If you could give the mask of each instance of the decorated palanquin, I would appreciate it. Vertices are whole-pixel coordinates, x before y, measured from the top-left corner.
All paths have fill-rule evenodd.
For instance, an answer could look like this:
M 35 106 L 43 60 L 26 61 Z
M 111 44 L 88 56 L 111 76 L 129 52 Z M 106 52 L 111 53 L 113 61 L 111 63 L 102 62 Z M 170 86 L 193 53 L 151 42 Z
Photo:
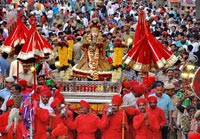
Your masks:
M 106 59 L 105 52 L 106 44 L 104 39 L 100 31 L 100 27 L 98 23 L 98 19 L 93 19 L 90 28 L 90 32 L 83 37 L 83 44 L 82 48 L 83 54 L 80 60 L 77 64 L 72 67 L 72 77 L 74 80 L 64 80 L 65 86 L 65 92 L 63 92 L 66 102 L 73 104 L 75 108 L 79 108 L 79 103 L 81 99 L 88 101 L 91 105 L 92 110 L 100 114 L 103 110 L 105 105 L 111 103 L 112 96 L 120 93 L 121 87 L 120 78 L 121 80 L 121 69 L 113 70 L 113 66 L 116 67 L 120 67 L 122 63 L 122 59 L 124 50 L 124 46 L 121 40 L 117 39 L 114 44 L 115 44 L 114 53 L 114 58 L 112 64 L 108 62 L 107 57 Z M 68 44 L 69 46 L 69 41 Z

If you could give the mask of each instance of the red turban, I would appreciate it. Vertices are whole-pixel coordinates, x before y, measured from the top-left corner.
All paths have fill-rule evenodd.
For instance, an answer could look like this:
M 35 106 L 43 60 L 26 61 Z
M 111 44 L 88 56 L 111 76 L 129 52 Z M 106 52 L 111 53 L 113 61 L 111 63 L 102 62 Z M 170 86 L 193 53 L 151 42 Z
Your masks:
M 142 84 L 137 84 L 139 85 L 135 85 L 133 88 L 133 91 L 137 94 L 141 94 L 141 95 L 145 93 L 146 89 L 144 85 Z
M 156 79 L 155 76 L 145 76 L 143 79 L 143 84 L 147 85 L 145 86 L 150 86 L 154 83 Z
M 157 102 L 157 98 L 154 96 L 149 96 L 148 99 L 149 102 Z
M 135 80 L 130 80 L 132 81 L 129 81 L 130 86 L 130 90 L 128 91 L 133 91 L 134 86 L 139 84 L 139 82 Z
M 60 94 L 55 97 L 57 98 L 61 101 L 59 102 L 64 102 L 65 100 L 62 94 Z
M 138 98 L 136 102 L 137 104 L 138 105 L 141 103 L 145 103 L 146 105 L 146 101 L 145 98 L 139 98 L 139 100 Z
M 114 95 L 112 98 L 112 104 L 119 105 L 123 104 L 122 103 L 122 98 L 118 95 Z
M 55 100 L 49 105 L 53 108 L 60 104 L 62 102 L 57 98 L 53 99 Z
M 39 90 L 39 94 L 40 92 L 41 96 L 51 97 L 51 93 L 50 89 L 46 86 L 41 87 Z
M 6 107 L 9 107 L 14 105 L 14 99 L 9 99 L 6 103 Z
M 133 116 L 137 114 L 137 111 L 135 107 L 131 106 L 126 108 L 125 107 L 126 114 L 129 116 Z
M 61 136 L 66 136 L 68 134 L 68 130 L 66 126 L 62 123 L 60 124 L 58 124 L 54 130 L 53 129 L 52 134 L 53 138 L 55 138 Z
M 28 81 L 23 79 L 18 81 L 19 85 L 23 87 L 27 87 L 28 82 L 26 82 Z
M 80 106 L 81 106 L 85 107 L 90 108 L 90 104 L 86 101 L 85 100 L 81 100 L 80 102 Z
M 39 101 L 40 99 L 40 98 L 39 94 L 35 93 L 33 94 L 31 95 L 33 96 L 31 96 L 33 100 L 35 100 Z
M 188 135 L 188 139 L 200 139 L 200 133 L 189 133 Z
M 122 82 L 122 86 L 123 88 L 130 89 L 131 85 L 130 86 L 130 82 Z

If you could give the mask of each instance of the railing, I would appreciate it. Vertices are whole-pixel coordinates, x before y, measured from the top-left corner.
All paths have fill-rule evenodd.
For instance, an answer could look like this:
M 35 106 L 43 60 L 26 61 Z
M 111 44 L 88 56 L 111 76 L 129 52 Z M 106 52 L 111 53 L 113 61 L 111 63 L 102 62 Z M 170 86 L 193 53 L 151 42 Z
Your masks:
M 110 103 L 111 99 L 114 94 L 119 94 L 121 91 L 121 85 L 120 81 L 114 82 L 103 80 L 105 81 L 92 81 L 82 80 L 80 81 L 76 79 L 73 80 L 64 82 L 65 90 L 65 91 L 61 93 L 64 95 L 66 103 L 67 102 L 78 102 L 82 99 L 83 99 L 91 103 Z
M 68 81 L 64 82 L 65 90 L 67 92 L 90 92 L 107 93 L 119 93 L 120 89 L 121 89 L 121 85 L 120 81 L 114 82 L 103 80 L 105 81 L 92 81 L 82 80 L 80 81 L 76 79 L 75 79 L 71 81 Z

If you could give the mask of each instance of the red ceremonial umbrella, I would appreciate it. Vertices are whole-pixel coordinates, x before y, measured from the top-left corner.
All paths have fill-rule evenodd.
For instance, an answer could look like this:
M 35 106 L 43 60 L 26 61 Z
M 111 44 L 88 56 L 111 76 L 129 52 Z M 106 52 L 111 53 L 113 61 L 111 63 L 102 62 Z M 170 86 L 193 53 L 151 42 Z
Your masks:
M 36 29 L 36 27 L 37 26 L 33 25 L 28 33 L 28 37 L 25 43 L 22 47 L 22 48 L 17 57 L 17 58 L 23 62 L 27 63 L 33 63 L 38 61 L 44 58 L 48 58 L 49 54 L 51 54 L 53 50 L 54 49 L 46 39 L 42 36 L 39 33 Z
M 34 63 L 34 66 L 36 62 L 41 60 L 44 59 L 48 58 L 48 56 L 52 53 L 53 49 L 54 49 L 46 39 L 42 36 L 39 33 L 36 29 L 36 26 L 34 25 L 33 24 L 29 32 L 28 33 L 28 37 L 25 43 L 22 47 L 21 50 L 18 55 L 17 58 L 24 63 Z M 36 90 L 36 73 L 34 69 L 34 90 Z
M 10 52 L 11 49 L 14 49 L 19 52 L 21 48 L 17 48 L 19 45 L 19 47 L 23 44 L 24 44 L 27 37 L 28 29 L 25 24 L 24 24 L 20 18 L 18 18 L 17 22 L 13 29 L 9 34 L 9 35 L 6 40 L 5 40 L 3 45 L 2 48 L 4 50 L 7 52 Z
M 136 28 L 135 36 L 134 41 L 134 45 L 133 47 L 128 53 L 125 57 L 125 64 L 129 65 L 135 70 L 144 72 L 148 72 L 152 70 L 170 67 L 171 66 L 177 61 L 177 57 L 164 46 L 154 37 L 150 30 L 150 26 L 148 22 L 145 19 L 145 13 L 142 11 L 140 11 L 139 16 L 138 22 Z

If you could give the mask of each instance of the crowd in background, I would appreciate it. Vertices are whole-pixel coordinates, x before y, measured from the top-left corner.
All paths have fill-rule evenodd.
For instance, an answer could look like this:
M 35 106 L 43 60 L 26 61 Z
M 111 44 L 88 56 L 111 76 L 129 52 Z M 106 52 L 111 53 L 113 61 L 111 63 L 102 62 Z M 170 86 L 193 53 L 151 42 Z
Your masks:
M 191 87 L 191 79 L 185 79 L 180 74 L 185 71 L 188 64 L 194 64 L 196 70 L 200 64 L 200 43 L 199 39 L 200 35 L 200 19 L 195 19 L 195 7 L 191 6 L 182 6 L 179 4 L 173 4 L 166 1 L 162 6 L 156 5 L 156 2 L 138 1 L 134 2 L 130 1 L 104 0 L 105 1 L 89 1 L 66 0 L 54 1 L 36 0 L 31 4 L 23 0 L 16 4 L 11 3 L 5 5 L 3 15 L 0 20 L 0 40 L 1 45 L 9 35 L 12 26 L 8 28 L 9 21 L 8 12 L 15 11 L 21 12 L 21 18 L 29 29 L 32 23 L 36 19 L 37 30 L 56 48 L 57 43 L 66 39 L 69 34 L 75 35 L 73 51 L 73 64 L 78 63 L 82 55 L 82 43 L 84 39 L 84 35 L 90 32 L 90 25 L 93 18 L 98 18 L 100 23 L 100 31 L 103 35 L 106 44 L 105 53 L 107 59 L 112 63 L 113 56 L 114 42 L 115 38 L 121 38 L 127 45 L 126 52 L 132 48 L 136 25 L 138 20 L 138 14 L 140 10 L 144 10 L 146 15 L 146 19 L 151 23 L 150 28 L 153 34 L 164 46 L 178 57 L 178 61 L 171 68 L 165 69 L 161 69 L 155 72 L 152 72 L 147 76 L 128 67 L 124 67 L 123 71 L 121 99 L 119 98 L 112 100 L 114 112 L 110 114 L 106 112 L 111 124 L 106 126 L 107 118 L 103 115 L 101 121 L 95 128 L 93 126 L 92 130 L 100 129 L 102 134 L 105 139 L 114 137 L 113 133 L 119 136 L 118 131 L 122 129 L 122 125 L 118 124 L 123 121 L 118 120 L 113 116 L 118 114 L 123 119 L 123 113 L 118 113 L 120 104 L 124 107 L 127 117 L 124 128 L 126 128 L 126 139 L 131 139 L 136 137 L 136 139 L 145 139 L 151 135 L 158 139 L 187 139 L 190 132 L 200 132 L 199 119 L 200 121 L 200 102 Z M 56 107 L 65 101 L 60 92 L 64 91 L 61 79 L 54 74 L 58 72 L 53 62 L 48 61 L 39 64 L 37 71 L 38 76 L 37 81 L 40 97 L 33 96 L 33 98 L 39 104 L 34 104 L 42 110 L 37 110 L 39 117 L 37 122 L 47 126 L 48 130 L 40 128 L 45 126 L 34 125 L 40 130 L 35 131 L 34 139 L 40 138 L 40 135 L 51 134 L 54 129 L 64 121 L 64 125 L 62 125 L 62 129 L 69 128 L 68 133 L 69 139 L 74 137 L 74 130 L 78 131 L 78 136 L 82 136 L 81 131 L 87 132 L 77 125 L 70 123 L 69 120 L 73 121 L 73 108 L 69 106 L 65 106 L 69 114 L 68 118 L 56 116 L 61 113 L 61 108 Z M 22 106 L 16 102 L 12 102 L 12 98 L 17 98 L 17 94 L 25 95 L 31 91 L 34 83 L 32 74 L 29 65 L 20 64 L 19 73 L 19 77 L 17 77 L 16 64 L 16 56 L 11 53 L 1 52 L 0 65 L 0 72 L 4 78 L 5 86 L 0 90 L 1 110 L 3 114 L 0 117 L 8 117 L 9 113 L 13 107 L 18 107 Z M 8 123 L 0 124 L 0 133 L 4 136 L 10 135 L 10 126 Z M 48 123 L 49 117 L 45 118 L 43 112 L 53 118 L 51 127 L 50 129 Z M 138 126 L 138 119 L 145 119 L 145 123 L 141 125 L 141 130 Z M 91 108 L 87 102 L 82 102 L 80 106 Z M 152 122 L 153 117 L 149 115 L 157 116 L 158 121 Z M 53 80 L 55 87 L 48 83 L 48 79 Z M 152 128 L 153 133 L 148 133 L 144 131 Z M 162 112 L 158 112 L 152 111 L 160 107 Z M 159 127 L 151 127 L 150 124 L 155 125 L 158 123 Z M 48 75 L 44 75 L 46 70 L 50 71 Z M 111 128 L 114 126 L 119 127 L 118 130 Z M 143 97 L 147 98 L 148 102 L 141 99 Z M 145 93 L 147 87 L 149 93 Z M 23 113 L 19 109 L 18 114 Z M 97 134 L 96 139 L 101 137 Z M 140 132 L 146 136 L 139 135 Z M 18 82 L 14 79 L 19 78 Z M 123 134 L 121 130 L 119 135 Z M 148 109 L 145 105 L 149 105 Z M 117 124 L 114 124 L 115 119 Z M 41 121 L 40 115 L 43 120 Z M 133 106 L 133 108 L 128 107 Z

